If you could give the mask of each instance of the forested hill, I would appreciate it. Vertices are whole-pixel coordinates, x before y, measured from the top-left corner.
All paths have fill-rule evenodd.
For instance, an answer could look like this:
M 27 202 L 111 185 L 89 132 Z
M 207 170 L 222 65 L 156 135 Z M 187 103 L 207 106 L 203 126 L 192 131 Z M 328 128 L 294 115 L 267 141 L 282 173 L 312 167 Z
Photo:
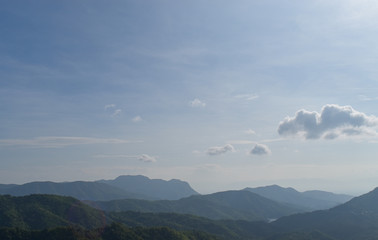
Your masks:
M 15 197 L 7 195 L 0 195 L 0 227 L 6 227 L 28 229 L 42 229 L 60 226 L 69 226 L 74 225 L 87 228 L 92 228 L 104 226 L 107 222 L 107 218 L 103 212 L 93 208 L 72 197 L 66 197 L 51 195 L 32 195 L 20 197 Z
M 155 234 L 162 237 L 157 239 L 188 239 L 257 240 L 374 240 L 378 234 L 378 188 L 366 194 L 357 197 L 346 203 L 328 210 L 323 210 L 302 214 L 297 214 L 281 218 L 271 223 L 254 221 L 232 220 L 213 220 L 197 216 L 172 213 L 111 212 L 102 212 L 91 207 L 74 198 L 50 195 L 34 195 L 19 197 L 15 197 L 7 195 L 0 196 L 0 239 L 24 240 L 45 239 L 61 239 L 58 235 L 65 236 L 74 235 L 74 237 L 65 239 L 96 239 L 100 240 L 111 239 L 136 239 L 141 240 L 148 239 Z M 240 209 L 244 207 L 240 195 L 222 196 L 224 200 L 219 200 L 219 193 L 210 197 L 221 202 L 233 202 L 235 197 L 238 199 L 237 203 Z
M 205 195 L 196 195 L 178 200 L 172 201 L 150 201 L 130 199 L 119 200 L 89 203 L 93 206 L 106 211 L 129 211 L 152 212 L 165 212 L 186 214 L 190 214 L 204 217 L 212 219 L 222 219 L 245 220 L 254 221 L 258 220 L 265 221 L 296 213 L 303 211 L 302 210 L 279 203 L 248 191 L 226 191 Z
M 307 231 L 312 229 L 316 229 L 325 233 L 338 239 L 348 240 L 375 239 L 378 234 L 378 187 L 372 191 L 359 197 L 354 198 L 348 202 L 328 210 L 323 210 L 284 217 L 273 223 L 273 225 L 287 231 Z

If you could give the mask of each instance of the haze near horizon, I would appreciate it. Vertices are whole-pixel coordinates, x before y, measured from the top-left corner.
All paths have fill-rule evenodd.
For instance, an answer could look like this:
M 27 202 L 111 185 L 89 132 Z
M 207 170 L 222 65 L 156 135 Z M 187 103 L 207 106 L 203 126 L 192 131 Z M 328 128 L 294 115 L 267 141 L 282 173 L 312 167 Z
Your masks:
M 197 1 L 97 1 L 37 1 L 1 1 L 0 13 L 0 183 L 23 183 L 35 181 L 66 181 L 112 179 L 120 175 L 142 175 L 158 179 L 179 179 L 189 182 L 195 190 L 204 193 L 276 184 L 302 191 L 315 189 L 356 195 L 368 192 L 378 186 L 378 165 L 376 161 L 378 137 L 378 78 L 376 69 L 378 4 L 374 1 Z

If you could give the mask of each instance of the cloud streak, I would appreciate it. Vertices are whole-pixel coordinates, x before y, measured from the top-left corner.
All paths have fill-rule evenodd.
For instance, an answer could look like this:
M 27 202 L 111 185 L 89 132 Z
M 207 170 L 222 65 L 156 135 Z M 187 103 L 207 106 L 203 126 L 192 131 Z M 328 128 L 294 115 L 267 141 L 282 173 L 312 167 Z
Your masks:
M 156 158 L 152 156 L 150 156 L 146 154 L 143 154 L 139 156 L 138 159 L 139 161 L 146 162 L 156 162 Z
M 246 101 L 251 101 L 256 99 L 260 97 L 259 96 L 255 94 L 239 94 L 241 95 L 236 95 L 235 98 L 239 99 L 248 100 Z
M 279 123 L 278 132 L 281 136 L 300 136 L 306 139 L 335 139 L 341 137 L 350 137 L 372 135 L 377 135 L 376 128 L 378 124 L 378 118 L 375 116 L 368 116 L 361 112 L 356 111 L 350 106 L 341 106 L 334 104 L 328 104 L 323 107 L 320 113 L 313 111 L 313 112 L 302 109 L 302 110 L 297 111 L 294 117 L 287 117 Z
M 134 141 L 121 139 L 111 138 L 100 138 L 78 137 L 70 137 L 52 136 L 50 137 L 38 137 L 31 139 L 0 139 L 0 146 L 30 147 L 35 148 L 61 148 L 74 145 L 79 145 L 100 144 L 120 144 L 140 142 L 142 141 Z
M 214 156 L 224 154 L 228 152 L 233 152 L 235 151 L 234 147 L 230 144 L 227 144 L 223 146 L 210 147 L 212 148 L 207 149 L 206 153 L 211 156 Z
M 135 155 L 127 155 L 105 154 L 99 154 L 101 155 L 96 155 L 92 157 L 98 158 L 115 159 L 136 159 L 143 162 L 157 162 L 156 157 L 151 156 L 147 154 Z

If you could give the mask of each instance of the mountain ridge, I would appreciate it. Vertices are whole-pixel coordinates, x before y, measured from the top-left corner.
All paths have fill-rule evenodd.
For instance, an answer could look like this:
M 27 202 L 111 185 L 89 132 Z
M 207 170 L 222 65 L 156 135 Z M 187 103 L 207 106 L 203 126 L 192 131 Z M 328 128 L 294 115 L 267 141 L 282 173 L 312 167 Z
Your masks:
M 313 190 L 302 192 L 300 192 L 291 187 L 285 188 L 278 185 L 270 185 L 268 186 L 259 187 L 253 188 L 245 188 L 244 190 L 253 192 L 272 200 L 279 202 L 288 204 L 291 206 L 295 206 L 303 208 L 305 210 L 310 211 L 326 209 L 342 204 L 352 199 L 352 196 L 347 195 L 343 194 L 336 194 L 329 192 L 317 190 Z
M 268 221 L 283 216 L 295 213 L 302 212 L 302 210 L 287 206 L 248 191 L 238 190 L 233 190 L 204 195 L 195 195 L 177 200 L 165 200 L 151 201 L 131 199 L 117 200 L 102 202 L 89 202 L 90 205 L 105 211 L 127 211 L 150 212 L 154 213 L 163 212 L 168 212 L 184 214 L 189 214 L 214 219 L 252 220 Z
M 148 200 L 169 199 L 177 199 L 199 193 L 192 189 L 188 183 L 183 181 L 174 179 L 167 181 L 150 179 L 140 175 L 136 177 L 132 176 L 128 177 L 129 182 L 119 181 L 121 179 L 125 180 L 125 174 L 113 180 L 84 181 L 64 182 L 39 181 L 26 183 L 21 185 L 13 184 L 0 184 L 0 194 L 8 194 L 14 196 L 25 196 L 31 194 L 52 194 L 64 196 L 70 196 L 81 200 L 102 201 L 118 199 L 144 199 Z M 142 178 L 143 184 L 139 184 Z

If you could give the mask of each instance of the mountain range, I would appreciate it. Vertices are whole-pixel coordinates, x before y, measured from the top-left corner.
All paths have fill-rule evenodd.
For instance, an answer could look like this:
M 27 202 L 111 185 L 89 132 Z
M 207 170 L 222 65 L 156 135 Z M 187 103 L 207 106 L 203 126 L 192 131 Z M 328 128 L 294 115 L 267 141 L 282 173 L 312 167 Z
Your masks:
M 20 185 L 11 184 L 7 185 L 4 184 L 0 185 L 0 194 L 8 194 L 14 196 L 23 196 L 31 194 L 52 194 L 64 196 L 70 196 L 82 200 L 103 201 L 117 199 L 143 199 L 154 200 L 163 199 L 174 200 L 193 195 L 198 194 L 197 192 L 192 189 L 188 183 L 178 180 L 171 180 L 167 181 L 159 179 L 150 179 L 144 176 L 121 176 L 113 180 L 103 180 L 91 182 L 78 181 L 57 183 L 53 182 L 33 182 Z
M 377 239 L 378 233 L 378 187 L 372 191 L 359 197 L 354 198 L 346 203 L 327 210 L 321 210 L 308 213 L 299 214 L 281 218 L 272 224 L 286 231 L 307 231 L 311 229 L 316 229 L 336 238 L 348 240 L 357 239 Z
M 130 233 L 134 238 L 129 239 L 148 239 L 145 234 L 154 232 L 153 227 L 160 227 L 156 233 L 162 234 L 161 239 L 212 239 L 253 240 L 370 240 L 377 239 L 378 233 L 378 188 L 366 194 L 356 197 L 345 203 L 329 209 L 291 215 L 282 217 L 275 221 L 271 222 L 236 220 L 213 220 L 193 215 L 186 215 L 175 213 L 109 212 L 95 209 L 74 198 L 52 195 L 32 195 L 20 197 L 8 196 L 0 196 L 0 233 L 1 239 L 34 239 L 23 237 L 29 234 L 47 234 L 52 231 L 28 232 L 30 230 L 53 228 L 52 232 L 56 234 L 77 231 L 68 229 L 77 226 L 81 232 L 86 231 L 87 237 L 95 233 L 101 235 L 110 230 L 114 239 L 127 239 L 123 237 Z M 265 197 L 251 198 L 257 194 L 246 191 L 227 191 L 220 193 L 205 195 L 205 198 L 225 205 L 231 203 L 235 204 L 234 208 L 244 209 L 244 202 L 252 202 L 260 209 L 257 199 L 266 201 Z M 176 231 L 195 231 L 204 232 L 204 235 L 192 232 L 189 238 Z M 164 231 L 174 234 L 164 238 Z M 13 235 L 17 235 L 17 238 L 5 238 Z M 178 233 L 182 238 L 175 238 Z M 70 239 L 80 239 L 74 236 Z M 59 231 L 55 228 L 62 227 Z M 165 231 L 162 227 L 168 227 Z M 52 239 L 63 239 L 61 238 L 48 238 Z M 197 198 L 202 196 L 191 196 Z M 82 237 L 81 239 L 92 239 Z
M 151 179 L 147 177 L 139 175 L 136 176 L 124 175 L 111 180 L 86 181 L 64 182 L 57 183 L 55 182 L 32 182 L 20 185 L 12 184 L 0 184 L 0 194 L 8 194 L 14 196 L 23 196 L 31 194 L 51 194 L 65 196 L 70 196 L 80 200 L 99 201 L 104 201 L 126 199 L 159 200 L 177 200 L 195 195 L 200 195 L 188 183 L 180 180 L 174 179 L 168 181 L 159 179 Z M 353 196 L 338 194 L 322 191 L 313 191 L 299 192 L 292 188 L 285 188 L 275 185 L 255 188 L 246 188 L 242 190 L 255 193 L 261 196 L 279 203 L 287 206 L 286 207 L 302 211 L 309 211 L 327 209 L 343 203 L 351 199 Z M 161 201 L 149 205 L 161 205 Z
M 189 214 L 204 217 L 211 219 L 231 219 L 236 220 L 263 221 L 267 221 L 296 213 L 303 212 L 303 210 L 277 202 L 248 191 L 228 191 L 205 195 L 195 195 L 177 200 L 171 200 L 149 201 L 145 200 L 129 199 L 98 202 L 88 202 L 90 205 L 105 211 L 120 212 L 129 211 L 148 212 L 161 213 L 159 212 Z
M 252 188 L 245 188 L 244 190 L 256 193 L 262 196 L 281 203 L 285 203 L 292 206 L 295 206 L 304 210 L 309 211 L 327 209 L 339 205 L 348 201 L 353 198 L 352 196 L 343 194 L 335 194 L 330 192 L 315 190 L 310 191 L 300 192 L 292 188 L 284 188 L 277 185 L 271 185 L 271 186 Z

